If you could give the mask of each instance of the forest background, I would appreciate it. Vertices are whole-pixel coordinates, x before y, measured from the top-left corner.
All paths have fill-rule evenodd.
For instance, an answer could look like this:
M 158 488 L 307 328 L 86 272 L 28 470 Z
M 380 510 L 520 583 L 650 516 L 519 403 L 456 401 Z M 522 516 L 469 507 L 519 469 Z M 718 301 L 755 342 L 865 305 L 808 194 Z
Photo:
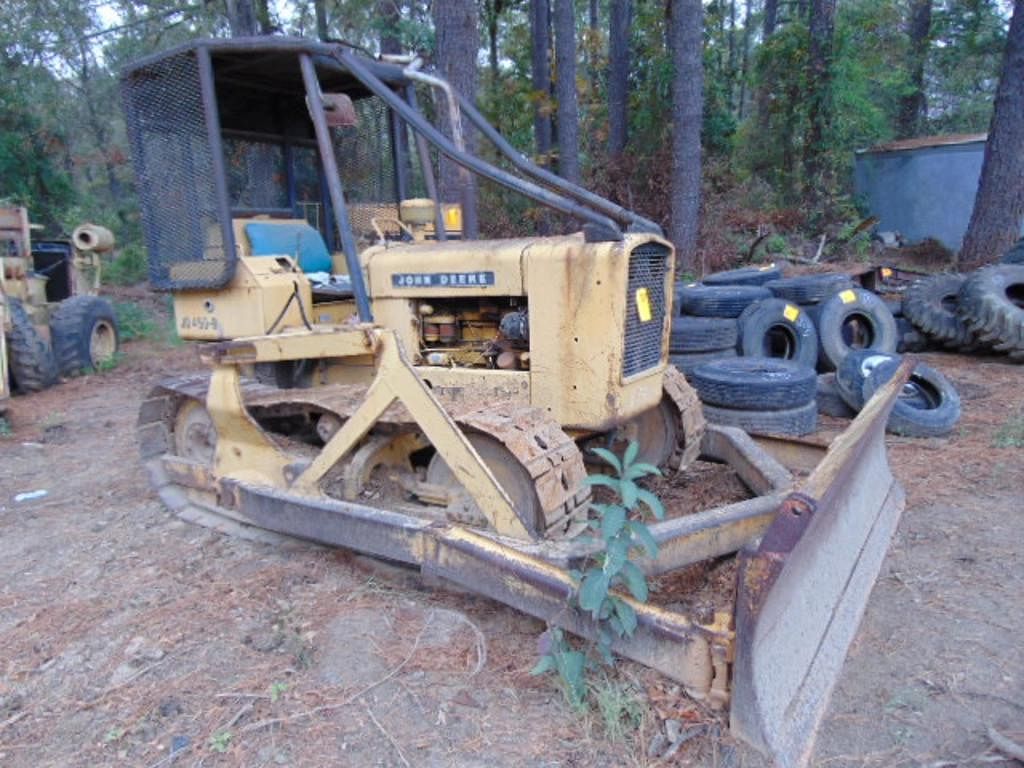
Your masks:
M 123 247 L 111 277 L 125 281 L 145 278 L 145 258 L 118 90 L 118 73 L 130 61 L 196 37 L 256 34 L 285 34 L 341 40 L 375 53 L 415 52 L 425 57 L 463 91 L 474 94 L 487 116 L 514 145 L 544 165 L 662 223 L 675 243 L 684 272 L 698 274 L 755 258 L 751 243 L 761 243 L 756 258 L 786 257 L 824 236 L 836 243 L 850 242 L 864 216 L 852 194 L 853 150 L 904 137 L 992 131 L 982 177 L 982 191 L 960 259 L 969 265 L 995 259 L 1016 238 L 1024 209 L 1024 9 L 1006 0 L 470 0 L 145 0 L 0 0 L 0 199 L 28 206 L 34 219 L 56 234 L 88 219 L 112 227 Z M 553 223 L 541 213 L 495 189 L 480 188 L 481 233 L 494 236 L 543 231 Z

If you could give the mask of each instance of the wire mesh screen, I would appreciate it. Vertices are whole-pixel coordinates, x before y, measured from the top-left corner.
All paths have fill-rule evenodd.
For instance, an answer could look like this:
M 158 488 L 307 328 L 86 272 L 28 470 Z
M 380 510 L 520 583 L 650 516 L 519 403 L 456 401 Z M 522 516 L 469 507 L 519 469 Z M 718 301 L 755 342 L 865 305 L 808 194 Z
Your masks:
M 653 367 L 660 363 L 664 322 L 667 306 L 665 284 L 671 250 L 665 246 L 655 243 L 647 243 L 634 249 L 630 255 L 626 302 L 626 324 L 624 336 L 623 376 L 627 377 Z
M 226 137 L 223 142 L 229 201 L 233 209 L 268 210 L 278 210 L 290 208 L 287 188 L 284 146 L 267 142 Z
M 396 186 L 396 173 L 393 151 L 393 141 L 388 108 L 378 97 L 365 97 L 354 102 L 358 125 L 334 129 L 333 134 L 335 154 L 344 189 L 352 229 L 359 244 L 363 245 L 376 239 L 373 221 L 386 234 L 396 236 L 400 233 L 396 222 L 399 213 Z
M 127 74 L 122 82 L 123 96 L 148 254 L 151 284 L 157 289 L 217 288 L 226 284 L 233 274 L 234 259 L 225 259 L 224 236 L 218 220 L 212 149 L 208 138 L 200 86 L 198 57 L 195 49 L 164 58 Z

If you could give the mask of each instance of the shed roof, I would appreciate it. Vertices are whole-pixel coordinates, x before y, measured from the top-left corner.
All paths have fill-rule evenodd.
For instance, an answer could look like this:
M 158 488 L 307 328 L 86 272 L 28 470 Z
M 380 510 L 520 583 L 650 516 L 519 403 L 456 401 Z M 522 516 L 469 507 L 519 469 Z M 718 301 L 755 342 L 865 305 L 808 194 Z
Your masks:
M 883 143 L 869 148 L 858 150 L 857 153 L 880 153 L 906 151 L 925 148 L 984 142 L 987 138 L 987 133 L 974 133 L 972 134 L 951 134 L 939 136 L 930 136 L 899 140 Z

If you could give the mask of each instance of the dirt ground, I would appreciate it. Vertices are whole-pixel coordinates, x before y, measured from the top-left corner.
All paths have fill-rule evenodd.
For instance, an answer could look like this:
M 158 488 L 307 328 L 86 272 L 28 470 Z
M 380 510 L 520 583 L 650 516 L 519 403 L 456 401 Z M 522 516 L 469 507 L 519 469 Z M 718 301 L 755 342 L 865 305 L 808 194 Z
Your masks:
M 151 492 L 137 458 L 133 426 L 139 401 L 154 380 L 195 366 L 191 350 L 137 341 L 114 371 L 73 380 L 45 393 L 12 400 L 11 434 L 0 438 L 0 766 L 536 766 L 759 765 L 762 761 L 730 739 L 723 721 L 686 701 L 671 684 L 639 666 L 623 662 L 614 676 L 595 675 L 597 708 L 583 715 L 572 713 L 551 679 L 531 677 L 540 623 L 489 601 L 422 587 L 414 579 L 372 570 L 343 553 L 300 544 L 281 547 L 231 539 L 172 518 Z M 1005 424 L 1024 423 L 1024 370 L 999 360 L 934 354 L 922 357 L 948 374 L 964 396 L 964 418 L 950 439 L 890 439 L 890 460 L 908 492 L 908 504 L 818 740 L 815 766 L 948 766 L 1010 764 L 989 746 L 988 726 L 1024 741 L 1024 572 L 1020 528 L 1024 520 L 1024 434 L 1015 441 Z M 670 759 L 650 759 L 646 753 L 665 717 L 704 727 Z M 47 495 L 18 503 L 14 495 L 38 490 Z

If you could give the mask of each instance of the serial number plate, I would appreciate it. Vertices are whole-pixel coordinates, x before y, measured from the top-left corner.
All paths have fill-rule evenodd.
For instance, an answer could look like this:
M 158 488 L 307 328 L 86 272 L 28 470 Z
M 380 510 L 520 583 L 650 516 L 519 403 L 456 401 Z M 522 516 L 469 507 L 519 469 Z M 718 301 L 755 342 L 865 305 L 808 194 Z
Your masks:
M 416 273 L 397 273 L 392 275 L 392 286 L 400 288 L 423 287 L 470 287 L 491 286 L 495 285 L 495 273 L 491 271 L 476 271 L 472 272 Z
M 216 331 L 219 327 L 217 319 L 213 317 L 203 316 L 183 316 L 180 320 L 179 326 L 183 330 Z

